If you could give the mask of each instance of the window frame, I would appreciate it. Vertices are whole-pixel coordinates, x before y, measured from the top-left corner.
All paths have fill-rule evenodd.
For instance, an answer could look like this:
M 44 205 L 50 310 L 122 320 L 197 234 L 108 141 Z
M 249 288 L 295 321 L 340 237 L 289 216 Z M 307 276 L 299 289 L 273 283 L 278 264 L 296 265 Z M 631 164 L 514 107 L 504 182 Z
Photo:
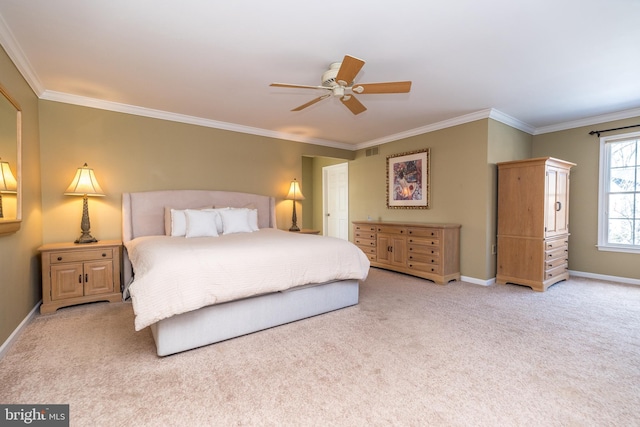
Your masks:
M 638 140 L 640 145 L 640 132 L 634 132 L 632 133 L 621 134 L 605 137 L 600 137 L 599 183 L 598 198 L 598 235 L 597 248 L 601 251 L 606 251 L 632 253 L 640 253 L 640 245 L 631 245 L 611 243 L 608 242 L 608 225 L 609 221 L 608 208 L 608 202 L 610 175 L 610 151 L 607 144 L 632 140 Z M 640 160 L 636 165 L 640 167 Z

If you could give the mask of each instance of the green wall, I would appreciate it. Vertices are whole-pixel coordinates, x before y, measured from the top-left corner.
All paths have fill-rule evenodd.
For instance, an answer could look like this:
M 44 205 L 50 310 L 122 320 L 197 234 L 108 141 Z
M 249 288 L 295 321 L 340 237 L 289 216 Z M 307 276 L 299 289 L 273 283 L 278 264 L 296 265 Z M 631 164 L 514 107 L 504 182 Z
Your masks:
M 490 272 L 486 267 L 491 245 L 487 244 L 487 225 L 490 221 L 487 209 L 487 193 L 491 184 L 489 171 L 487 167 L 488 127 L 489 119 L 484 119 L 380 145 L 378 155 L 366 157 L 365 150 L 359 150 L 354 161 L 349 162 L 350 220 L 365 220 L 369 217 L 378 220 L 447 223 L 461 223 L 461 272 L 463 276 L 484 280 L 490 279 Z M 426 148 L 430 149 L 430 162 L 431 208 L 426 210 L 406 209 L 388 209 L 386 205 L 386 162 L 387 156 Z
M 640 279 L 640 270 L 638 266 L 640 259 L 640 254 L 636 254 L 602 251 L 597 250 L 599 165 L 599 137 L 590 135 L 589 131 L 608 129 L 640 124 L 640 117 L 622 120 L 533 136 L 533 157 L 551 156 L 578 164 L 571 169 L 570 200 L 570 246 L 569 269 L 580 272 L 636 279 Z M 637 131 L 638 127 L 604 134 L 606 136 Z
M 38 99 L 2 48 L 0 48 L 0 82 L 20 105 L 22 113 L 22 215 L 23 219 L 20 230 L 14 234 L 0 237 L 0 345 L 8 338 L 36 305 L 41 298 L 40 267 L 37 249 L 42 243 L 40 167 L 38 114 Z
M 77 169 L 86 162 L 93 170 L 107 197 L 90 198 L 89 203 L 92 235 L 99 239 L 119 239 L 121 235 L 121 194 L 125 192 L 172 189 L 216 189 L 276 196 L 277 223 L 279 228 L 289 229 L 291 220 L 291 203 L 283 200 L 287 193 L 291 180 L 296 177 L 306 189 L 302 176 L 302 156 L 324 156 L 353 158 L 354 153 L 350 151 L 173 122 L 48 101 L 40 101 L 40 114 L 43 188 L 43 242 L 73 241 L 79 235 L 82 205 L 81 198 L 62 195 Z

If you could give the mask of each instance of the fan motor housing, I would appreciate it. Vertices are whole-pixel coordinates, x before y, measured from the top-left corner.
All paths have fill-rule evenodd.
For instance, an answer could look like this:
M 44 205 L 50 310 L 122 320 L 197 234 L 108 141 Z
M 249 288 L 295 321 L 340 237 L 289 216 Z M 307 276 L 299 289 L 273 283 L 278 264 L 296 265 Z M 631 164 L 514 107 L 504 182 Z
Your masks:
M 322 86 L 331 88 L 337 86 L 336 77 L 342 63 L 341 62 L 338 62 L 330 64 L 329 69 L 322 74 L 321 82 Z

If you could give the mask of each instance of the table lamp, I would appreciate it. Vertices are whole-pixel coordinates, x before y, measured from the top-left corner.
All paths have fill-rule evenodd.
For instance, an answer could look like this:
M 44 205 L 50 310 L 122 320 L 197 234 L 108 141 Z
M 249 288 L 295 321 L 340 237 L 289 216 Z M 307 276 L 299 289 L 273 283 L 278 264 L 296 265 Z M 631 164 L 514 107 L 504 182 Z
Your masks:
M 296 200 L 304 200 L 305 198 L 301 191 L 301 189 L 298 182 L 295 179 L 291 182 L 289 192 L 286 197 L 287 200 L 292 200 L 293 202 L 292 225 L 289 231 L 300 231 L 300 229 L 297 225 L 296 202 Z
M 0 219 L 5 217 L 3 216 L 2 203 L 2 194 L 6 193 L 17 194 L 17 182 L 11 170 L 8 162 L 2 161 L 0 157 Z
M 83 211 L 81 225 L 82 234 L 74 243 L 91 243 L 98 241 L 90 233 L 90 222 L 88 208 L 88 196 L 105 196 L 94 175 L 93 169 L 89 168 L 85 162 L 84 166 L 78 169 L 74 178 L 64 194 L 68 195 L 83 196 Z

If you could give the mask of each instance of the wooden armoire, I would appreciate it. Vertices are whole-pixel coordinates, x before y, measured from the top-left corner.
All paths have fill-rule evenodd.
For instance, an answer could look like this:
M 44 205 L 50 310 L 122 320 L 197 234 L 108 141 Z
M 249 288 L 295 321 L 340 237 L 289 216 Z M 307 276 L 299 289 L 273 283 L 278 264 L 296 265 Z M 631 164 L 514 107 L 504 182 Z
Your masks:
M 497 270 L 496 283 L 501 284 L 511 283 L 528 286 L 537 291 L 544 291 L 550 286 L 569 277 L 568 268 L 569 244 L 569 192 L 570 170 L 574 163 L 548 157 L 498 163 L 498 215 L 497 238 Z

